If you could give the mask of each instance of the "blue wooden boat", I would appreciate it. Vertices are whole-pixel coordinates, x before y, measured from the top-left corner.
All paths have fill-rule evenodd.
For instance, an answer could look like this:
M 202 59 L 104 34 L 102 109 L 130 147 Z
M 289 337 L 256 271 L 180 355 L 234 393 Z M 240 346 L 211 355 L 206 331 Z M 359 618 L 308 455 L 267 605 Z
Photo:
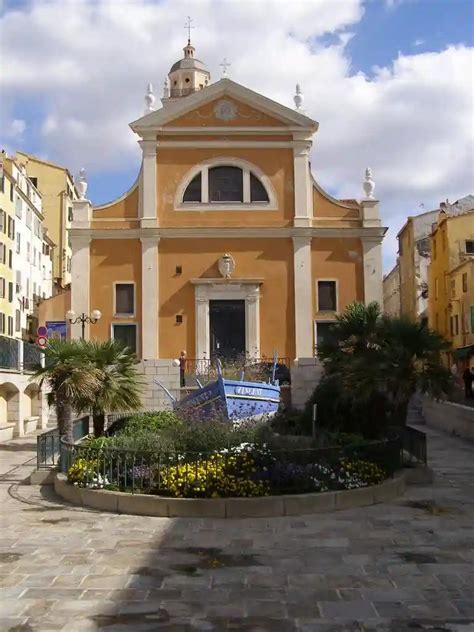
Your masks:
M 222 417 L 230 422 L 238 422 L 245 419 L 255 419 L 266 416 L 272 416 L 277 412 L 280 401 L 280 387 L 277 379 L 275 381 L 276 359 L 272 371 L 272 378 L 267 382 L 259 382 L 245 381 L 243 373 L 240 380 L 231 380 L 224 378 L 219 360 L 217 364 L 217 380 L 203 386 L 196 378 L 199 388 L 181 400 L 177 400 L 158 379 L 154 377 L 154 382 L 160 386 L 167 394 L 173 404 L 173 408 L 177 411 L 185 413 L 191 417 L 206 419 L 218 417 Z

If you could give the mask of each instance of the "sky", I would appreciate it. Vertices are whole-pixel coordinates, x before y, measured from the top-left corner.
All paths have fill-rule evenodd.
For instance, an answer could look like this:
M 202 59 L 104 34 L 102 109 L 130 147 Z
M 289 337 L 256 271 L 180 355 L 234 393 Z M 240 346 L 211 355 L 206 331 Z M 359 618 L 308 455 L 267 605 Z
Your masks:
M 186 39 L 185 22 L 189 14 L 193 20 L 192 40 L 198 57 L 208 65 L 213 81 L 221 78 L 223 57 L 230 61 L 228 77 L 292 108 L 296 82 L 302 86 L 305 112 L 320 123 L 311 154 L 312 170 L 319 184 L 337 198 L 361 198 L 364 169 L 371 166 L 383 222 L 389 229 L 384 242 L 384 268 L 387 272 L 396 260 L 396 235 L 408 216 L 436 208 L 446 197 L 452 202 L 474 191 L 474 0 L 0 0 L 0 146 L 10 154 L 20 149 L 61 164 L 75 174 L 84 166 L 88 175 L 88 195 L 94 204 L 105 203 L 124 193 L 137 178 L 141 153 L 128 124 L 143 114 L 146 84 L 153 82 L 158 106 L 163 83 L 172 63 L 181 58 Z

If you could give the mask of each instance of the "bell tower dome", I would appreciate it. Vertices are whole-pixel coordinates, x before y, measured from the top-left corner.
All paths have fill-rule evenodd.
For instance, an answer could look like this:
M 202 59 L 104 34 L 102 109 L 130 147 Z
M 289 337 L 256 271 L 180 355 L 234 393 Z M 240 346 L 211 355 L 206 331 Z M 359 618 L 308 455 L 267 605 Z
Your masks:
M 186 46 L 183 49 L 184 53 L 184 57 L 172 65 L 168 75 L 168 79 L 165 83 L 162 100 L 163 105 L 178 98 L 182 98 L 194 93 L 205 88 L 210 83 L 211 79 L 210 73 L 203 62 L 195 58 L 195 49 L 191 43 L 190 34 L 190 30 Z

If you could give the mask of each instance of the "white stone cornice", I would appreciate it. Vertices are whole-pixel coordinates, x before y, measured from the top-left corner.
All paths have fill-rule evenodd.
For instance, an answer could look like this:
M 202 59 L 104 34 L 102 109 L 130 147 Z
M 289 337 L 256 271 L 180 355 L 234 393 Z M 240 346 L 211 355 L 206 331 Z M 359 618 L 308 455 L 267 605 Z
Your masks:
M 313 133 L 313 128 L 302 128 L 291 126 L 254 126 L 250 127 L 228 126 L 221 126 L 217 127 L 209 126 L 190 126 L 182 127 L 166 126 L 157 129 L 158 139 L 166 139 L 167 135 L 177 136 L 216 135 L 222 135 L 226 136 L 233 135 L 254 135 L 263 136 L 286 135 L 291 134 L 295 140 L 310 140 Z
M 162 227 L 127 229 L 71 229 L 70 233 L 72 238 L 83 236 L 93 239 L 139 239 L 143 237 L 164 238 L 188 238 L 192 239 L 201 238 L 257 238 L 288 238 L 301 236 L 325 238 L 352 238 L 371 239 L 377 242 L 381 242 L 388 228 L 384 227 L 343 227 L 339 228 L 327 227 L 298 227 L 294 226 L 278 227 L 267 226 L 249 227 L 195 227 Z
M 158 141 L 158 150 L 161 148 L 187 149 L 191 147 L 194 148 L 235 148 L 269 149 L 288 148 L 293 148 L 299 151 L 300 145 L 298 141 L 259 141 L 217 140 L 195 140 L 191 141 L 181 140 L 163 141 Z M 305 149 L 305 154 L 309 154 L 309 149 Z

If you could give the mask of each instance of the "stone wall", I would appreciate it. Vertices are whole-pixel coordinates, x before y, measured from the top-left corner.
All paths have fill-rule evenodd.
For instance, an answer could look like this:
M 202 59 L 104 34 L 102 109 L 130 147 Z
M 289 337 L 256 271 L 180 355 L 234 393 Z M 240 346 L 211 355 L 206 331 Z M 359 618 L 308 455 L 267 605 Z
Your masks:
M 320 362 L 315 358 L 299 358 L 291 369 L 291 402 L 294 409 L 302 410 L 321 378 L 323 372 L 323 368 Z
M 0 374 L 0 440 L 6 440 L 16 436 L 21 436 L 33 430 L 47 428 L 49 409 L 47 404 L 45 391 L 39 389 L 39 385 L 33 381 L 29 373 L 12 370 L 2 370 Z
M 170 400 L 161 387 L 154 383 L 153 378 L 158 378 L 163 385 L 179 400 L 180 394 L 180 380 L 179 367 L 173 366 L 173 360 L 169 359 L 158 359 L 154 360 L 142 360 L 141 367 L 144 375 L 145 385 L 143 393 L 143 407 L 145 411 L 160 410 L 170 410 L 172 407 Z
M 426 397 L 422 397 L 423 414 L 427 425 L 446 432 L 470 440 L 474 440 L 474 408 L 450 402 L 438 401 Z

